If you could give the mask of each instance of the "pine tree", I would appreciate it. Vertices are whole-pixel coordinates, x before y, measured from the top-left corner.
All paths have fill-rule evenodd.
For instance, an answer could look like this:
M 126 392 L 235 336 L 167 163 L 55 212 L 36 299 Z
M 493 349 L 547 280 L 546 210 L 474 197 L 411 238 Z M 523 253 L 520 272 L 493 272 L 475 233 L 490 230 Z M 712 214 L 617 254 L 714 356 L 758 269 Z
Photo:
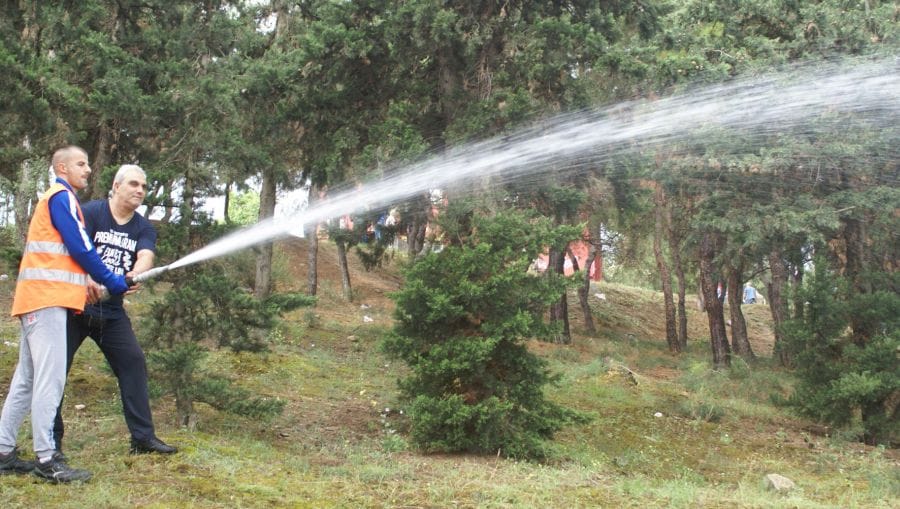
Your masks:
M 581 415 L 547 400 L 541 389 L 557 380 L 543 360 L 527 350 L 526 339 L 549 336 L 554 330 L 543 321 L 544 309 L 578 281 L 554 277 L 542 277 L 529 271 L 529 266 L 545 246 L 578 238 L 576 227 L 552 228 L 546 219 L 528 219 L 519 213 L 501 213 L 493 218 L 474 214 L 472 234 L 461 243 L 424 256 L 406 270 L 406 286 L 395 294 L 397 325 L 384 343 L 385 351 L 407 363 L 413 373 L 399 382 L 402 395 L 408 399 L 412 441 L 427 451 L 497 453 L 507 457 L 540 458 L 548 453 L 545 441 L 566 424 L 583 419 Z
M 263 351 L 267 349 L 265 333 L 277 325 L 279 315 L 286 311 L 313 304 L 314 298 L 299 294 L 273 294 L 265 299 L 258 299 L 242 284 L 240 268 L 229 271 L 219 261 L 208 261 L 187 271 L 178 270 L 177 274 L 169 273 L 166 278 L 173 286 L 152 303 L 139 333 L 150 348 L 148 358 L 152 377 L 162 392 L 175 396 L 179 424 L 189 426 L 194 418 L 193 403 L 204 402 L 220 410 L 240 415 L 259 418 L 275 415 L 281 412 L 284 402 L 249 392 L 233 383 L 227 372 L 215 369 L 206 362 L 211 346 L 239 351 Z M 168 240 L 180 238 L 174 226 L 166 229 Z
M 900 349 L 900 297 L 896 292 L 897 276 L 882 275 L 882 289 L 865 294 L 855 292 L 850 281 L 829 269 L 824 258 L 817 258 L 814 270 L 800 291 L 805 307 L 802 318 L 788 321 L 784 329 L 785 337 L 797 361 L 797 371 L 800 381 L 790 401 L 800 413 L 837 426 L 849 426 L 858 415 L 863 431 L 863 439 L 870 444 L 892 444 L 900 440 L 900 423 L 896 398 L 900 391 L 900 365 L 897 361 L 897 353 Z M 850 324 L 853 318 L 863 316 L 875 333 L 864 345 L 854 342 Z

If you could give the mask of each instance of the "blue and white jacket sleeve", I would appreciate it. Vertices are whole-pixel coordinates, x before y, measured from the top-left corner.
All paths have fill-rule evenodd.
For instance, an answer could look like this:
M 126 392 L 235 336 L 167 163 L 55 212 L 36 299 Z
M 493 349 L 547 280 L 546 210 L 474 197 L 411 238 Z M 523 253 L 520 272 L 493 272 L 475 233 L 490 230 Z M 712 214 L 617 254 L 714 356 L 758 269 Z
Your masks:
M 128 290 L 124 277 L 114 274 L 101 260 L 80 221 L 78 220 L 76 198 L 71 192 L 59 192 L 50 198 L 49 206 L 51 221 L 61 236 L 70 256 L 96 281 L 108 288 L 111 294 L 116 295 L 121 294 Z

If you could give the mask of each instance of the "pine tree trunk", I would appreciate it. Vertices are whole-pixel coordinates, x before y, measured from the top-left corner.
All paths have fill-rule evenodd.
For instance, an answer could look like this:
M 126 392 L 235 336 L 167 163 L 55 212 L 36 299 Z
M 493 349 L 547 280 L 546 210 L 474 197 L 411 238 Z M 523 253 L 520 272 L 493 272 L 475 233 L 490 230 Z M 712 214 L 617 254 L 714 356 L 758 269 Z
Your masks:
M 176 411 L 178 415 L 178 424 L 181 426 L 192 430 L 194 426 L 194 417 L 195 415 L 193 405 L 187 390 L 180 390 L 176 389 L 175 394 Z
M 162 203 L 163 211 L 163 215 L 160 221 L 163 225 L 171 221 L 172 215 L 174 211 L 174 207 L 170 204 Z M 164 184 L 163 186 L 167 191 L 169 186 Z M 164 192 L 164 195 L 169 194 L 166 192 Z M 149 217 L 149 211 L 146 217 Z
M 863 442 L 868 445 L 875 446 L 881 444 L 888 444 L 891 438 L 890 433 L 890 427 L 884 423 L 889 422 L 896 422 L 897 414 L 895 406 L 893 413 L 889 413 L 887 407 L 888 403 L 880 401 L 862 403 L 860 410 L 863 427 Z
M 31 217 L 36 199 L 36 189 L 34 181 L 35 177 L 30 163 L 26 161 L 21 164 L 19 179 L 14 197 L 14 218 L 16 226 L 17 239 L 19 239 L 20 245 L 24 246 Z
M 784 291 L 787 285 L 788 276 L 780 247 L 776 245 L 769 254 L 769 263 L 771 275 L 771 281 L 767 288 L 767 298 L 773 322 L 774 346 L 774 355 L 782 366 L 789 367 L 793 365 L 791 356 L 784 339 L 782 331 L 788 312 Z
M 425 233 L 427 226 L 427 222 L 424 218 L 416 217 L 409 227 L 407 236 L 408 244 L 408 254 L 410 259 L 414 259 L 422 252 L 425 241 Z
M 254 289 L 255 296 L 260 299 L 264 299 L 270 295 L 272 287 L 271 278 L 272 268 L 273 245 L 270 241 L 261 246 L 258 252 L 256 260 L 256 273 Z M 276 203 L 276 186 L 275 177 L 271 169 L 263 172 L 263 177 L 260 196 L 260 202 L 258 219 L 261 221 L 273 217 Z
M 4 212 L 2 218 L 0 218 L 0 227 L 4 228 L 9 226 L 13 223 L 10 222 L 9 211 L 14 211 L 14 193 L 3 193 L 3 210 Z
M 664 234 L 664 218 L 665 196 L 661 187 L 657 185 L 654 194 L 655 205 L 654 210 L 655 223 L 653 243 L 653 249 L 660 278 L 664 300 L 666 339 L 669 351 L 673 353 L 681 352 L 681 345 L 679 341 L 676 325 L 676 316 L 675 305 L 672 293 L 671 277 L 669 268 L 662 251 L 662 238 Z
M 336 239 L 337 252 L 338 262 L 340 270 L 343 296 L 348 302 L 352 302 L 352 291 L 350 279 L 349 270 L 347 259 L 347 254 L 346 243 L 340 239 Z
M 702 237 L 699 250 L 700 274 L 700 281 L 705 309 L 709 323 L 711 347 L 713 356 L 713 367 L 717 370 L 730 366 L 730 347 L 727 339 L 722 302 L 717 295 L 717 272 L 715 268 L 716 241 L 715 234 L 707 232 Z
M 170 335 L 166 341 L 166 346 L 169 353 L 175 355 L 179 358 L 177 372 L 166 371 L 173 385 L 178 426 L 191 427 L 193 423 L 194 412 L 192 395 L 194 360 L 189 358 L 185 352 L 190 352 L 190 348 L 185 349 L 184 345 L 190 342 L 194 339 L 183 335 Z M 177 302 L 173 305 L 172 326 L 174 330 L 184 330 L 184 318 L 187 312 L 183 303 Z
M 749 342 L 746 323 L 741 307 L 742 301 L 742 286 L 743 264 L 742 262 L 736 267 L 731 267 L 728 273 L 728 277 L 727 286 L 732 290 L 728 292 L 728 299 L 731 323 L 732 345 L 733 352 L 739 355 L 749 362 L 755 359 L 755 355 Z
M 596 255 L 596 247 L 591 241 L 586 262 L 582 284 L 578 289 L 579 302 L 583 314 L 586 332 L 591 335 L 596 335 L 596 329 L 593 320 L 589 302 L 590 282 L 591 284 L 590 270 L 594 259 Z M 579 270 L 575 256 L 571 256 L 575 265 L 575 271 Z
M 109 164 L 110 154 L 110 146 L 114 135 L 105 121 L 99 126 L 96 138 L 96 143 L 93 157 L 90 163 L 94 171 L 88 194 L 88 199 L 100 199 L 107 196 L 109 190 L 105 188 L 100 176 L 104 167 Z
M 226 224 L 231 224 L 230 214 L 229 212 L 230 208 L 231 194 L 231 190 L 232 182 L 230 181 L 226 183 L 224 193 L 223 218 Z
M 593 258 L 594 247 L 591 245 L 587 259 L 587 267 L 584 273 L 583 284 L 578 287 L 577 291 L 579 299 L 579 303 L 583 314 L 586 331 L 591 334 L 595 334 L 596 330 L 594 326 L 588 299 L 590 284 L 590 262 Z M 572 260 L 574 272 L 578 272 L 580 269 L 577 258 L 568 246 L 566 250 Z
M 159 221 L 164 224 L 169 222 L 171 217 L 171 207 L 169 207 L 167 203 L 163 202 L 154 204 L 155 197 L 168 195 L 168 184 L 164 182 L 160 182 L 153 193 L 154 197 L 144 201 L 147 205 L 144 215 L 144 217 L 152 217 L 155 213 L 157 207 L 161 208 L 163 212 L 163 216 Z
M 195 191 L 195 173 L 190 162 L 186 169 L 184 184 L 182 195 L 182 202 L 179 207 L 179 225 L 187 231 L 187 242 L 181 245 L 176 248 L 179 257 L 184 255 L 192 250 L 194 245 L 195 230 L 190 227 L 193 219 Z
M 555 334 L 554 342 L 561 344 L 570 344 L 571 340 L 570 329 L 568 319 L 568 314 L 566 293 L 564 291 L 558 301 L 550 305 L 550 319 L 551 323 L 560 323 L 561 329 Z M 549 251 L 549 257 L 548 270 L 553 272 L 550 277 L 564 277 L 565 252 L 565 248 L 560 249 L 551 247 Z
M 677 306 L 678 328 L 678 339 L 681 351 L 687 350 L 688 336 L 688 322 L 686 314 L 686 280 L 683 267 L 681 263 L 680 255 L 674 254 L 673 264 L 675 268 L 677 284 L 678 284 L 678 301 Z M 676 244 L 675 249 L 679 248 Z
M 257 248 L 256 265 L 256 274 L 254 286 L 254 295 L 259 299 L 265 299 L 271 292 L 271 279 L 273 252 L 273 244 L 270 242 L 261 245 Z
M 307 284 L 307 294 L 314 297 L 317 293 L 317 262 L 318 246 L 319 242 L 318 237 L 318 231 L 319 223 L 315 223 L 308 226 L 306 236 L 309 243 L 308 248 L 308 261 Z
M 416 198 L 411 204 L 410 217 L 410 222 L 407 230 L 408 250 L 409 259 L 413 260 L 418 257 L 424 255 L 425 239 L 428 224 L 431 219 L 432 202 L 429 194 L 426 193 Z
M 558 273 L 557 266 L 560 265 L 560 254 L 554 247 L 550 247 L 548 251 L 548 256 L 547 277 L 554 277 Z M 558 321 L 560 318 L 558 303 L 550 305 L 550 321 L 553 322 Z
M 853 286 L 852 293 L 859 297 L 871 293 L 871 290 L 863 280 L 862 276 L 866 265 L 865 255 L 866 251 L 865 245 L 866 233 L 862 222 L 853 218 L 844 218 L 843 236 L 846 246 L 846 260 L 844 274 Z M 850 323 L 852 342 L 863 349 L 875 334 L 872 321 L 868 320 L 863 313 L 851 313 L 850 318 Z
M 790 284 L 794 298 L 792 309 L 793 311 L 793 320 L 804 320 L 805 307 L 802 294 L 799 290 L 802 288 L 804 273 L 804 261 L 801 253 L 796 263 L 791 264 L 793 269 L 790 273 Z
M 308 261 L 307 284 L 307 294 L 314 297 L 317 293 L 317 258 L 319 241 L 318 236 L 319 222 L 304 225 L 306 229 L 305 235 L 308 242 Z M 311 184 L 308 197 L 308 207 L 312 207 L 314 202 L 318 201 L 318 193 L 317 186 Z
M 671 207 L 667 207 L 666 212 L 667 236 L 678 287 L 678 301 L 677 306 L 678 328 L 678 340 L 681 352 L 687 350 L 687 325 L 688 323 L 686 313 L 686 288 L 687 284 L 680 254 L 681 248 L 681 239 L 676 233 L 672 220 Z

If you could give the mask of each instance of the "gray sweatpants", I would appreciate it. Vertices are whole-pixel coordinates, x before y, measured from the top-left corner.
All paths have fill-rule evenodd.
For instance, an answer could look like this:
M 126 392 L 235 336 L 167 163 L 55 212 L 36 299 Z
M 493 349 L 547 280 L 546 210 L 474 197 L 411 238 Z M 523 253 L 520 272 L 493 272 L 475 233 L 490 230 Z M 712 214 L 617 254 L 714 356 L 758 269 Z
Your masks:
M 66 377 L 67 347 L 66 333 L 67 309 L 60 307 L 50 307 L 31 312 L 21 316 L 21 336 L 19 358 L 0 417 L 0 453 L 10 452 L 16 445 L 18 431 L 27 415 L 31 410 L 34 450 L 39 459 L 49 458 L 56 449 L 53 432 L 54 421 L 63 393 Z

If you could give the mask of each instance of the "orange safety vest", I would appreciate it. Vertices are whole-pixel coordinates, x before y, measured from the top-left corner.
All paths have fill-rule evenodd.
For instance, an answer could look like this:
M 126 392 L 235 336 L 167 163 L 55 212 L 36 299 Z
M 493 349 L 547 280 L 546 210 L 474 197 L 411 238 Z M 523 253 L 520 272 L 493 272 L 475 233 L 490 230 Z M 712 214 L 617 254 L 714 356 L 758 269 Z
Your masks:
M 56 181 L 39 200 L 29 227 L 25 248 L 19 271 L 12 309 L 12 316 L 18 316 L 40 309 L 50 307 L 63 307 L 82 311 L 85 307 L 87 278 L 86 271 L 70 256 L 61 236 L 52 223 L 49 206 L 49 201 L 52 196 L 60 192 L 69 192 L 65 186 Z M 80 224 L 84 224 L 83 214 L 76 200 L 76 207 Z

